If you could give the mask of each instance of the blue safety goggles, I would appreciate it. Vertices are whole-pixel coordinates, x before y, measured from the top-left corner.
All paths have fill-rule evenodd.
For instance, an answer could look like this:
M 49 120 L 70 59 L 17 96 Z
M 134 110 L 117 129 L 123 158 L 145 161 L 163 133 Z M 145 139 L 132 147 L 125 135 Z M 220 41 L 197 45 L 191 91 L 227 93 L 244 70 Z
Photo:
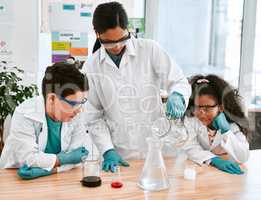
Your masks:
M 85 98 L 81 101 L 77 101 L 69 100 L 64 97 L 60 96 L 60 98 L 63 102 L 64 101 L 70 105 L 70 106 L 75 107 L 82 106 L 85 102 L 86 104 L 87 98 Z

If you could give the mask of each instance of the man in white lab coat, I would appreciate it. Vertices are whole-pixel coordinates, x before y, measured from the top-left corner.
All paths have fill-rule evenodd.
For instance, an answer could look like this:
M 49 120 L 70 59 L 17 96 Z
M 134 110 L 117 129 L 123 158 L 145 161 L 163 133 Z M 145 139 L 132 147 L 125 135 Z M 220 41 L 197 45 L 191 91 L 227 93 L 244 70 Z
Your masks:
M 86 97 L 89 87 L 87 77 L 78 70 L 74 64 L 62 63 L 57 63 L 47 68 L 42 83 L 42 90 L 43 96 L 34 97 L 25 101 L 17 107 L 13 115 L 11 124 L 10 133 L 5 144 L 0 161 L 0 168 L 19 168 L 18 175 L 24 179 L 31 179 L 70 169 L 76 164 L 80 162 L 82 157 L 88 155 L 88 151 L 85 148 L 85 144 L 86 137 L 85 130 L 78 114 L 81 110 L 81 106 L 86 102 Z
M 169 95 L 167 106 L 167 115 L 172 118 L 178 118 L 182 117 L 185 111 L 191 91 L 190 85 L 179 67 L 171 59 L 167 53 L 155 42 L 151 40 L 133 38 L 127 29 L 128 19 L 127 15 L 122 5 L 116 2 L 112 2 L 99 5 L 94 12 L 93 21 L 94 29 L 97 36 L 97 40 L 94 49 L 94 54 L 87 59 L 83 69 L 88 75 L 90 86 L 88 107 L 86 115 L 88 127 L 93 139 L 104 158 L 103 167 L 104 171 L 113 170 L 116 165 L 128 166 L 128 163 L 122 159 L 132 159 L 143 158 L 146 151 L 146 142 L 145 138 L 151 135 L 151 123 L 160 116 L 162 112 L 161 110 L 160 87 L 162 86 L 169 91 Z

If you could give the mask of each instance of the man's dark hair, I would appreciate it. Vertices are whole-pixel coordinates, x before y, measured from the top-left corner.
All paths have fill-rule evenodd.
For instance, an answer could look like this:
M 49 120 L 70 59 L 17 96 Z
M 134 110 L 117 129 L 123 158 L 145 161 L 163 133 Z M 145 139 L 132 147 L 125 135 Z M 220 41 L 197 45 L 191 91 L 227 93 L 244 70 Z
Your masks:
M 42 93 L 45 99 L 48 93 L 54 93 L 58 96 L 65 97 L 74 94 L 78 91 L 87 91 L 89 90 L 89 86 L 87 77 L 76 68 L 75 64 L 69 64 L 65 62 L 59 62 L 52 65 L 53 66 L 48 66 L 45 72 L 45 75 L 42 81 Z

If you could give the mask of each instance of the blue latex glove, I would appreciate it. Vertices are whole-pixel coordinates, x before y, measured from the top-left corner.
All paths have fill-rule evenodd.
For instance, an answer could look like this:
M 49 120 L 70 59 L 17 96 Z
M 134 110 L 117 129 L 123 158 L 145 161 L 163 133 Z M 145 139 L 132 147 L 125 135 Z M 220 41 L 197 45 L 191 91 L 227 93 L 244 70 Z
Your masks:
M 113 149 L 111 149 L 107 151 L 103 154 L 104 160 L 102 165 L 102 169 L 107 172 L 110 170 L 111 172 L 115 172 L 115 167 L 119 165 L 126 167 L 130 166 L 129 165 L 126 161 L 122 159 L 120 155 Z
M 221 131 L 221 135 L 222 134 L 228 131 L 229 129 L 230 131 L 230 125 L 226 118 L 224 113 L 222 112 L 218 114 L 214 119 L 212 123 L 212 125 L 216 130 L 220 130 Z
M 241 169 L 238 163 L 233 162 L 228 160 L 224 160 L 219 157 L 215 157 L 211 159 L 211 163 L 210 164 L 219 169 L 225 172 L 227 172 L 231 174 L 242 174 L 244 173 Z
M 44 176 L 47 176 L 52 174 L 52 172 L 38 167 L 28 167 L 27 165 L 23 165 L 23 166 L 19 168 L 17 172 L 18 176 L 22 177 L 21 178 L 25 180 L 29 180 Z
M 166 106 L 166 114 L 168 118 L 175 119 L 181 118 L 184 114 L 186 109 L 185 102 L 183 95 L 177 92 L 173 92 L 168 98 Z
M 59 160 L 61 165 L 70 164 L 77 164 L 81 162 L 81 158 L 84 156 L 87 156 L 89 152 L 84 148 L 86 147 L 80 147 L 68 153 L 62 152 L 60 152 L 57 156 Z

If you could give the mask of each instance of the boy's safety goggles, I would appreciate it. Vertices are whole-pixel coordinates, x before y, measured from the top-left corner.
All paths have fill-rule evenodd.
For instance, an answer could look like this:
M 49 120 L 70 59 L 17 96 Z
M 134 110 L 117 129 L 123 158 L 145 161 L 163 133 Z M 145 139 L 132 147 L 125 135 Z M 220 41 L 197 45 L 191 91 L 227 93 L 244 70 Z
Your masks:
M 60 99 L 70 105 L 71 107 L 76 108 L 81 107 L 85 102 L 86 104 L 87 98 L 85 98 L 81 101 L 77 101 L 69 100 L 64 97 L 60 96 Z

